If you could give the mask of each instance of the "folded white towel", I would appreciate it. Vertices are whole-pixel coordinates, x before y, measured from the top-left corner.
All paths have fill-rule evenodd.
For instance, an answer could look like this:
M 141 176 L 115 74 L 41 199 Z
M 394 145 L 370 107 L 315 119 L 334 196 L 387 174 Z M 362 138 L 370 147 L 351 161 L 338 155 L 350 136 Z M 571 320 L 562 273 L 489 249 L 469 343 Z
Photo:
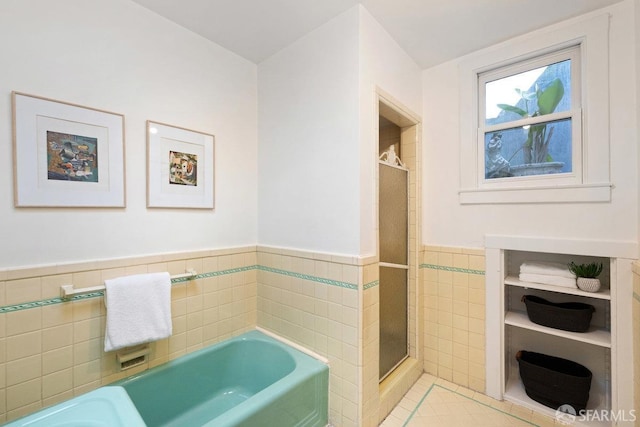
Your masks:
M 170 275 L 165 272 L 159 273 L 133 275 L 105 281 L 106 328 L 105 335 L 105 352 L 111 351 L 126 347 L 167 338 L 172 334 L 171 307 L 171 282 Z
M 574 279 L 576 278 L 575 274 L 571 272 L 566 264 L 559 263 L 553 262 L 523 262 L 520 267 L 520 273 L 537 274 L 541 274 L 545 275 L 565 277 L 570 279 Z
M 563 287 L 573 288 L 577 287 L 575 278 L 569 278 L 558 276 L 547 275 L 541 274 L 521 273 L 519 276 L 520 281 L 545 284 Z

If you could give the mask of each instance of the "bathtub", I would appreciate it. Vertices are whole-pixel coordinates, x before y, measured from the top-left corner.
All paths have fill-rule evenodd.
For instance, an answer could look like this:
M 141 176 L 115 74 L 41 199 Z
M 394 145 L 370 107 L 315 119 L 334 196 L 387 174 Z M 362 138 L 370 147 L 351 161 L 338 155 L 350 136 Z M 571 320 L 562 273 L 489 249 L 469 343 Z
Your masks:
M 251 331 L 233 339 L 227 340 L 113 384 L 124 388 L 147 426 L 213 426 L 217 427 L 238 426 L 275 427 L 294 426 L 305 427 L 326 426 L 328 422 L 328 369 L 327 365 L 258 331 Z
M 259 331 L 251 331 L 235 338 L 213 345 L 125 379 L 93 391 L 8 424 L 12 426 L 89 425 L 115 427 L 154 426 L 265 427 L 325 427 L 328 423 L 328 365 Z

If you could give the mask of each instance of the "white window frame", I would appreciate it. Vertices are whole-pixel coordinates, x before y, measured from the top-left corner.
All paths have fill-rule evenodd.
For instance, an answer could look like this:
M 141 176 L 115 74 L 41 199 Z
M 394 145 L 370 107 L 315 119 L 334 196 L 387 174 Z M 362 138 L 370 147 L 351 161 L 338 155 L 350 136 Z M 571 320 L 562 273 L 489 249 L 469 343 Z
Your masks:
M 540 182 L 552 180 L 555 184 L 580 184 L 581 180 L 582 122 L 580 72 L 580 50 L 578 45 L 573 47 L 520 62 L 482 73 L 478 77 L 479 96 L 478 101 L 478 130 L 477 134 L 478 154 L 478 178 L 479 188 L 494 188 L 532 186 L 538 186 Z M 570 118 L 572 128 L 571 135 L 572 171 L 568 173 L 485 179 L 485 135 L 492 132 L 541 123 L 546 123 Z M 526 118 L 493 125 L 486 125 L 486 83 L 562 61 L 571 59 L 571 111 L 556 112 L 542 116 Z
M 567 24 L 561 24 L 541 30 L 471 55 L 460 64 L 460 162 L 461 166 L 459 200 L 461 204 L 579 202 L 596 202 L 611 201 L 609 142 L 609 79 L 608 46 L 609 14 L 601 14 Z M 484 124 L 484 97 L 479 94 L 485 89 L 480 79 L 495 72 L 515 74 L 518 70 L 535 68 L 532 64 L 539 60 L 546 62 L 554 55 L 563 53 L 572 48 L 577 48 L 577 61 L 572 60 L 572 152 L 572 173 L 520 177 L 484 179 L 484 134 L 487 129 Z M 536 120 L 545 121 L 567 116 L 562 113 L 555 113 Z M 508 126 L 521 125 L 526 121 L 513 121 Z

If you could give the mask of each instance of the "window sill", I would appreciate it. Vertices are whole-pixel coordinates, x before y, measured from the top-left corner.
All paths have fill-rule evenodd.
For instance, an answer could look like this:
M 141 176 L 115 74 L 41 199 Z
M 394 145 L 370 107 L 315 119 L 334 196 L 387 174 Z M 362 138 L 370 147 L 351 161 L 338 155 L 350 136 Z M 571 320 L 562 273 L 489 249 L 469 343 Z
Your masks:
M 545 187 L 528 187 L 492 189 L 461 189 L 459 192 L 459 200 L 461 205 L 490 204 L 518 204 L 541 203 L 569 203 L 592 202 L 611 202 L 611 191 L 614 186 L 610 183 L 604 183 L 602 184 L 594 184 L 572 185 Z

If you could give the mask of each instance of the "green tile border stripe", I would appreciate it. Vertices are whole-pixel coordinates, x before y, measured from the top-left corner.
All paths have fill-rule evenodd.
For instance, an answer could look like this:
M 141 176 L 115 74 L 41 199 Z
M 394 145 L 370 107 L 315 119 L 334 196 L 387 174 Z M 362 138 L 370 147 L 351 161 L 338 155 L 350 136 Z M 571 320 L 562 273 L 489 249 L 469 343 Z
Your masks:
M 455 267 L 443 266 L 431 264 L 420 264 L 419 268 L 424 268 L 437 270 L 441 270 L 453 272 L 472 274 L 481 275 L 485 275 L 485 271 L 479 270 L 461 268 Z
M 358 286 L 355 284 L 318 277 L 257 265 L 241 267 L 223 270 L 198 274 L 192 277 L 184 277 L 171 279 L 172 285 L 183 283 L 196 279 L 215 277 L 255 270 L 266 271 L 279 274 L 333 286 L 357 290 Z M 104 290 L 85 294 L 77 295 L 67 299 L 55 298 L 0 307 L 0 314 L 35 308 L 68 302 L 100 297 L 104 296 Z M 374 286 L 378 282 L 373 282 Z
M 406 427 L 415 414 L 419 408 L 424 402 L 434 387 L 438 387 L 442 389 L 463 397 L 474 402 L 482 405 L 486 407 L 494 410 L 505 415 L 519 420 L 532 426 L 536 427 L 540 427 L 539 425 L 513 414 L 507 412 L 483 402 L 475 399 L 474 398 L 450 389 L 446 387 L 439 384 L 433 383 L 418 403 L 402 426 Z
M 640 295 L 639 295 L 635 292 L 633 292 L 633 297 L 636 301 L 640 302 Z
M 229 269 L 218 271 L 199 274 L 195 275 L 195 279 L 215 277 L 231 274 L 249 271 L 258 269 L 258 265 L 253 265 L 249 266 L 242 267 Z M 193 279 L 188 277 L 184 277 L 186 278 L 172 279 L 172 284 L 186 282 Z
M 363 288 L 365 290 L 367 290 L 374 287 L 379 285 L 379 280 L 375 280 L 375 281 L 365 284 Z
M 269 272 L 328 285 L 354 290 L 358 290 L 358 284 L 351 283 L 314 276 L 258 265 L 242 267 L 198 274 L 193 277 L 184 277 L 171 280 L 172 284 L 178 284 L 187 282 L 194 279 L 198 279 L 222 276 L 226 275 L 254 270 Z M 104 296 L 103 290 L 86 294 L 77 295 L 68 299 L 56 298 L 5 306 L 0 306 L 0 314 L 34 308 L 74 301 L 95 298 Z M 484 271 L 451 267 L 441 266 L 430 264 L 421 264 L 419 268 L 425 268 L 472 274 L 485 275 Z M 363 285 L 363 289 L 367 290 L 379 285 L 379 279 Z M 634 293 L 634 298 L 640 302 L 640 296 Z
M 67 299 L 59 298 L 53 298 L 45 300 L 30 302 L 14 305 L 0 307 L 0 314 L 34 308 L 74 301 L 82 300 L 100 297 L 104 296 L 104 291 L 98 291 L 85 294 L 77 295 Z M 171 279 L 171 284 L 173 285 L 187 282 L 191 280 L 219 276 L 241 272 L 255 270 L 257 265 L 230 269 L 213 272 L 198 274 L 192 277 L 183 277 Z
M 51 298 L 53 299 L 42 300 L 33 302 L 29 302 L 15 305 L 7 306 L 0 307 L 0 313 L 6 313 L 40 307 L 57 304 L 68 301 L 61 298 Z M 95 292 L 90 294 L 86 294 L 81 296 L 74 297 L 73 300 L 78 299 L 83 299 L 92 298 L 103 295 L 103 292 Z
M 344 288 L 349 289 L 358 290 L 358 285 L 356 284 L 318 277 L 279 269 L 257 265 L 258 270 L 263 271 L 274 273 L 311 281 Z

